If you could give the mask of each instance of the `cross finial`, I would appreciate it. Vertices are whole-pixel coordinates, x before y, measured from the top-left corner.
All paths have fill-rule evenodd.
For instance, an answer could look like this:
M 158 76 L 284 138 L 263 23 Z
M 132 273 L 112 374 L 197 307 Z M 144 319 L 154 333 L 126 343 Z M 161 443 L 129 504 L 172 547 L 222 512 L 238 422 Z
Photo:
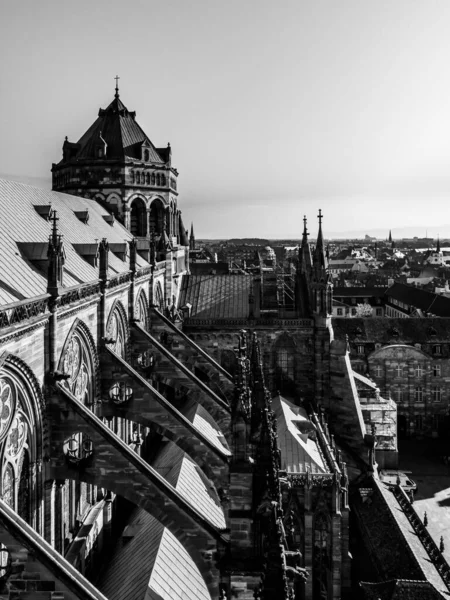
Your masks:
M 322 222 L 322 218 L 323 218 L 321 209 L 319 209 L 318 220 L 319 218 L 319 226 L 321 226 Z
M 115 78 L 116 83 L 115 92 L 115 97 L 118 98 L 119 96 L 119 92 L 118 81 L 120 78 L 121 77 L 117 76 Z

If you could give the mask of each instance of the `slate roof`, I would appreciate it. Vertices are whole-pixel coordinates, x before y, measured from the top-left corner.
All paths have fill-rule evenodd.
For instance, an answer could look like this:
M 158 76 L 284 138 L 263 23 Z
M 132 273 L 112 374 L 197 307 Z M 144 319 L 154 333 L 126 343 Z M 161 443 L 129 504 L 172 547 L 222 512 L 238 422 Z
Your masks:
M 96 158 L 96 148 L 104 141 L 107 145 L 107 159 L 123 159 L 127 157 L 141 159 L 141 148 L 143 143 L 149 151 L 150 163 L 163 164 L 167 163 L 167 156 L 162 157 L 150 140 L 135 120 L 136 112 L 129 112 L 119 97 L 115 97 L 106 109 L 100 109 L 98 117 L 75 145 L 71 144 L 74 149 L 71 159 L 79 160 Z M 60 164 L 64 163 L 63 159 Z
M 203 406 L 199 404 L 193 404 L 185 415 L 187 419 L 189 419 L 196 429 L 202 433 L 209 441 L 223 452 L 230 455 L 232 454 L 223 443 L 226 439 L 220 429 L 211 416 Z
M 252 276 L 241 274 L 231 275 L 188 275 L 183 278 L 179 301 L 179 307 L 183 307 L 188 303 L 192 305 L 190 319 L 196 318 L 201 319 L 242 318 L 247 318 L 249 313 L 249 295 L 252 289 L 253 281 Z
M 135 508 L 128 525 L 136 534 L 128 541 L 119 540 L 106 570 L 99 581 L 98 587 L 109 600 L 211 600 L 207 587 L 197 567 L 181 544 L 170 531 L 166 529 L 153 517 L 142 508 Z
M 363 591 L 363 596 L 364 600 L 441 600 L 444 596 L 437 591 L 429 582 L 421 581 L 396 579 L 383 582 L 375 583 L 361 582 L 360 585 Z
M 351 342 L 373 343 L 388 344 L 406 343 L 413 344 L 417 343 L 430 344 L 440 340 L 448 340 L 450 329 L 450 318 L 378 318 L 374 317 L 368 318 L 345 318 L 333 317 L 332 324 L 335 339 L 345 340 L 347 334 Z
M 366 540 L 370 540 L 371 551 L 376 557 L 380 574 L 386 581 L 395 580 L 400 580 L 429 582 L 439 595 L 423 595 L 427 600 L 447 596 L 448 591 L 441 577 L 420 540 L 398 502 L 393 492 L 387 486 L 376 479 L 371 479 L 366 486 L 373 488 L 373 495 L 364 503 L 357 491 L 353 496 L 353 509 L 361 526 Z M 380 597 L 385 600 L 409 598 L 406 592 L 402 595 L 387 595 L 391 588 L 395 588 L 395 584 L 385 585 L 385 595 Z M 419 594 L 410 598 L 423 598 Z M 368 595 L 369 599 L 375 597 Z M 425 590 L 427 586 L 421 586 Z
M 350 298 L 353 297 L 382 297 L 386 294 L 387 287 L 378 287 L 374 286 L 368 287 L 353 287 L 333 286 L 333 297 L 346 297 Z
M 110 214 L 95 201 L 56 192 L 48 191 L 15 182 L 0 179 L 0 204 L 2 211 L 0 223 L 0 304 L 7 304 L 46 293 L 47 281 L 45 274 L 29 257 L 31 252 L 33 258 L 45 258 L 42 252 L 51 232 L 51 223 L 44 218 L 35 210 L 34 205 L 51 205 L 58 217 L 58 231 L 62 234 L 66 258 L 64 266 L 64 288 L 98 280 L 98 269 L 87 262 L 74 248 L 74 244 L 95 245 L 103 238 L 107 238 L 110 243 L 122 243 L 133 238 L 130 232 L 118 222 L 111 226 L 102 217 Z M 129 264 L 110 252 L 109 257 L 109 273 L 111 277 L 129 270 Z M 80 221 L 74 213 L 89 210 L 89 220 L 87 224 Z M 138 255 L 137 262 L 139 268 L 149 264 Z
M 124 533 L 131 531 L 134 536 L 129 542 L 118 541 L 113 556 L 97 587 L 111 600 L 210 600 L 210 595 L 199 571 L 187 552 L 173 534 L 143 509 L 136 508 Z M 226 525 L 220 502 L 206 477 L 186 453 L 173 443 L 167 441 L 151 464 L 167 481 L 211 522 L 224 529 Z
M 403 303 L 417 308 L 427 313 L 431 313 L 438 317 L 450 317 L 450 298 L 429 292 L 416 287 L 400 283 L 394 283 L 386 292 L 387 298 L 393 298 Z
M 309 419 L 304 408 L 297 406 L 278 395 L 272 401 L 272 407 L 275 413 L 277 420 L 278 441 L 281 454 L 281 468 L 289 473 L 305 473 L 308 468 L 311 473 L 328 473 L 329 471 L 315 437 L 315 426 Z

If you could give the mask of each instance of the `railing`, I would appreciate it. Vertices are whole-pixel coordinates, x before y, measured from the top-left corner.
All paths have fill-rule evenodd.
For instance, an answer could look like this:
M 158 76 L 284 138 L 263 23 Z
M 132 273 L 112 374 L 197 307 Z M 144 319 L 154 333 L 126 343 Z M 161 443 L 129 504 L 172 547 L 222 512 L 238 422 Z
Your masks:
M 449 591 L 450 591 L 450 567 L 423 523 L 417 514 L 411 503 L 406 495 L 405 491 L 397 484 L 393 491 L 395 497 L 418 537 L 429 555 L 431 561 L 436 568 Z
M 47 307 L 47 302 L 50 297 L 50 294 L 45 294 L 31 299 L 27 299 L 9 304 L 0 307 L 0 328 L 4 327 L 8 327 L 38 316 L 45 314 Z
M 136 271 L 136 277 L 139 278 L 150 275 L 152 271 L 152 267 L 150 266 L 146 267 L 144 267 Z
M 130 281 L 132 277 L 132 273 L 129 271 L 130 272 L 122 273 L 109 280 L 108 285 L 108 289 L 114 288 L 119 286 Z
M 79 286 L 74 286 L 66 290 L 61 294 L 60 299 L 60 307 L 63 307 L 69 305 L 73 302 L 87 298 L 95 295 L 100 292 L 100 283 L 97 281 L 83 285 Z
M 287 473 L 287 477 L 293 485 L 297 485 L 302 486 L 307 485 L 310 487 L 314 486 L 317 487 L 331 487 L 335 478 L 334 474 L 321 474 L 323 473 L 312 474 L 308 471 L 305 473 L 299 473 L 299 474 L 291 472 Z

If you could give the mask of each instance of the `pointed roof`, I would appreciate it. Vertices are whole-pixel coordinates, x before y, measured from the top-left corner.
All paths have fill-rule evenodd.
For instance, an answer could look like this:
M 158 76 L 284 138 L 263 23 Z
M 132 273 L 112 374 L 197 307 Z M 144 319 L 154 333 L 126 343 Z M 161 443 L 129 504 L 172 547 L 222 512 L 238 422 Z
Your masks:
M 389 232 L 389 236 L 388 241 L 391 242 L 392 242 L 392 238 L 391 229 Z
M 319 210 L 318 218 L 319 222 L 319 228 L 314 256 L 314 261 L 316 269 L 327 269 L 328 263 L 325 252 L 322 229 L 322 213 L 320 208 Z
M 440 243 L 439 234 L 438 237 L 436 249 L 436 252 L 440 252 Z
M 120 99 L 117 87 L 115 97 L 106 109 L 99 109 L 98 117 L 76 144 L 71 143 L 66 140 L 64 147 L 71 146 L 70 159 L 80 160 L 98 158 L 97 149 L 106 145 L 106 159 L 124 159 L 125 157 L 141 159 L 143 145 L 149 151 L 149 163 L 163 164 L 167 163 L 167 156 L 162 156 L 136 121 L 136 112 L 129 111 Z
M 180 244 L 183 246 L 189 246 L 189 241 L 187 233 L 187 230 L 185 229 L 181 214 L 181 211 L 179 214 L 179 229 L 180 235 L 179 233 L 180 239 Z
M 299 257 L 300 269 L 303 273 L 309 271 L 312 265 L 311 250 L 308 241 L 308 236 L 309 234 L 307 228 L 307 220 L 305 215 L 303 219 L 304 226 L 303 231 L 301 244 L 299 250 Z

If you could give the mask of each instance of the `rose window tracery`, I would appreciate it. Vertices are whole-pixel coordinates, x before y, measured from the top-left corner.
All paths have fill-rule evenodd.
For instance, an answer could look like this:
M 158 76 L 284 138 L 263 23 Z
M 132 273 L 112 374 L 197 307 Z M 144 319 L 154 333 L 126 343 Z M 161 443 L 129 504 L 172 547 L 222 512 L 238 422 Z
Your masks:
M 5 503 L 12 508 L 14 508 L 14 476 L 11 464 L 7 464 L 6 468 L 4 470 L 2 481 L 2 498 Z
M 27 436 L 27 425 L 24 416 L 20 411 L 14 417 L 7 439 L 5 453 L 10 459 L 15 459 L 22 450 L 25 444 Z

